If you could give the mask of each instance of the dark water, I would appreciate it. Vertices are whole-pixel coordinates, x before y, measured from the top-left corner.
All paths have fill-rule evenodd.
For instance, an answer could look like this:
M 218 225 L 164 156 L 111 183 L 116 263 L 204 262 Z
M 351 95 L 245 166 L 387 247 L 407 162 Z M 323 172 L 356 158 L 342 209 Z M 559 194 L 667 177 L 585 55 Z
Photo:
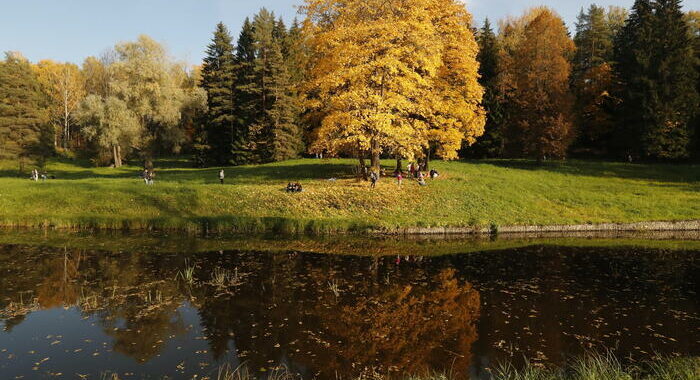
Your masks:
M 411 256 L 352 256 L 289 252 L 232 251 L 155 253 L 140 250 L 112 252 L 88 249 L 50 248 L 22 245 L 0 245 L 0 378 L 97 378 L 110 371 L 126 379 L 215 377 L 221 364 L 244 365 L 262 378 L 282 365 L 306 378 L 337 379 L 371 373 L 392 374 L 422 374 L 428 371 L 450 371 L 460 377 L 484 378 L 488 368 L 502 361 L 522 362 L 524 357 L 536 362 L 560 364 L 587 351 L 609 349 L 625 361 L 645 359 L 657 354 L 700 355 L 700 251 L 677 249 L 599 248 L 540 246 L 435 257 Z

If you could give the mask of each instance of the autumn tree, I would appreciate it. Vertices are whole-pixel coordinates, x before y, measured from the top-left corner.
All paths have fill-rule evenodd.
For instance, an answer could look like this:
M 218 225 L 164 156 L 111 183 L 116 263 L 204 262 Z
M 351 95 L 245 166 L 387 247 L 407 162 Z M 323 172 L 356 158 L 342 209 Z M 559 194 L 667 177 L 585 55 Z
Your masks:
M 84 80 L 84 87 L 86 95 L 96 95 L 104 97 L 109 96 L 109 89 L 110 77 L 107 68 L 109 64 L 105 59 L 100 59 L 92 56 L 85 59 L 82 66 L 82 76 Z
M 423 156 L 433 150 L 441 157 L 454 159 L 463 139 L 471 142 L 483 132 L 484 116 L 480 104 L 484 90 L 477 83 L 476 43 L 469 27 L 470 17 L 462 4 L 451 0 L 371 1 L 349 0 L 330 4 L 321 0 L 307 0 L 303 10 L 306 15 L 306 30 L 311 51 L 310 80 L 306 89 L 307 106 L 320 121 L 311 150 L 332 152 L 355 151 L 360 157 L 369 152 L 374 170 L 378 170 L 380 154 L 387 153 L 401 157 Z
M 186 135 L 183 130 L 182 116 L 184 109 L 203 97 L 201 92 L 193 88 L 187 89 L 186 69 L 184 65 L 171 61 L 162 45 L 146 36 L 140 36 L 137 41 L 120 43 L 115 46 L 114 51 L 99 62 L 92 59 L 88 62 L 93 74 L 86 76 L 86 81 L 93 96 L 86 98 L 80 114 L 85 117 L 84 123 L 86 136 L 101 149 L 108 149 L 114 165 L 118 167 L 122 164 L 124 154 L 128 152 L 138 152 L 148 165 L 153 155 L 160 152 L 177 153 L 181 148 Z M 111 131 L 119 126 L 119 120 L 124 121 L 123 131 L 116 131 L 104 137 L 94 131 Z M 139 125 L 132 124 L 135 119 Z M 99 99 L 103 104 L 96 104 Z
M 21 172 L 26 158 L 43 158 L 51 152 L 51 132 L 46 129 L 48 118 L 39 81 L 29 61 L 17 53 L 6 53 L 5 59 L 0 62 L 0 158 L 11 159 L 19 159 Z
M 511 154 L 533 157 L 539 160 L 565 157 L 573 135 L 571 115 L 573 99 L 569 86 L 571 70 L 570 58 L 574 51 L 574 43 L 569 37 L 563 21 L 555 12 L 547 8 L 537 8 L 528 12 L 520 19 L 512 21 L 502 27 L 504 33 L 502 42 L 504 46 L 503 69 L 499 80 L 501 86 L 507 94 L 509 103 L 508 126 L 508 143 Z
M 38 77 L 44 92 L 48 99 L 49 111 L 51 122 L 55 129 L 54 138 L 54 146 L 58 148 L 60 139 L 60 145 L 62 149 L 66 150 L 70 148 L 73 130 L 76 119 L 75 115 L 80 103 L 85 95 L 85 86 L 82 74 L 78 66 L 70 63 L 59 63 L 49 60 L 43 60 L 38 63 L 37 68 Z

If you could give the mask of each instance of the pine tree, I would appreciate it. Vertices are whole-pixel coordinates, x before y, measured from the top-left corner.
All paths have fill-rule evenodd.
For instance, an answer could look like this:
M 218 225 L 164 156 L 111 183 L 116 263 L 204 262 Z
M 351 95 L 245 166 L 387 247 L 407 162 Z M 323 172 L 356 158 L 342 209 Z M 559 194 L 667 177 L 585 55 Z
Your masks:
M 256 119 L 256 108 L 259 90 L 255 75 L 254 66 L 256 59 L 254 41 L 254 27 L 249 18 L 245 18 L 237 43 L 235 64 L 236 64 L 235 96 L 236 102 L 236 121 L 237 129 L 245 139 L 246 162 L 251 162 L 253 159 L 251 152 L 255 149 L 251 141 L 251 135 L 250 128 Z
M 691 131 L 690 122 L 692 115 L 698 107 L 697 74 L 694 64 L 692 43 L 679 0 L 659 0 L 653 3 L 648 0 L 636 0 L 631 15 L 616 41 L 615 51 L 617 64 L 615 68 L 622 86 L 620 97 L 623 103 L 619 110 L 617 139 L 621 152 L 656 159 L 678 159 L 688 157 Z
M 700 100 L 697 89 L 698 74 L 694 62 L 695 52 L 681 4 L 681 0 L 657 0 L 655 5 L 656 25 L 654 29 L 658 34 L 654 53 L 656 72 L 658 76 L 656 94 L 653 98 L 656 108 L 655 116 L 644 137 L 643 146 L 647 156 L 668 159 L 687 158 L 690 154 L 689 147 L 692 131 L 691 121 L 700 106 Z
M 577 129 L 578 133 L 575 150 L 589 154 L 604 155 L 608 153 L 614 127 L 614 122 L 612 112 L 617 102 L 615 98 L 610 95 L 614 84 L 611 63 L 613 56 L 613 48 L 614 36 L 618 27 L 619 19 L 618 15 L 624 15 L 626 11 L 616 8 L 612 8 L 606 13 L 605 9 L 592 4 L 586 12 L 582 11 L 578 18 L 574 40 L 577 48 L 573 64 L 572 82 L 576 100 L 575 108 Z
M 196 138 L 197 142 L 196 146 L 198 161 L 213 164 L 223 164 L 227 163 L 238 164 L 244 163 L 242 158 L 245 142 L 238 130 L 235 118 L 234 107 L 235 59 L 231 36 L 223 23 L 219 23 L 216 28 L 212 42 L 208 47 L 202 70 L 202 86 L 207 94 L 208 110 L 206 114 L 203 129 Z
M 699 73 L 696 87 L 699 94 L 700 94 L 700 11 L 690 11 L 687 15 L 691 38 L 694 42 L 695 56 L 696 72 Z M 691 154 L 696 158 L 700 158 L 700 110 L 697 110 L 694 121 L 695 128 L 694 131 L 694 149 Z
M 503 108 L 499 99 L 497 82 L 499 67 L 499 52 L 498 41 L 494 33 L 489 20 L 487 18 L 477 36 L 477 41 L 479 45 L 479 52 L 477 58 L 480 64 L 479 72 L 480 76 L 479 83 L 483 86 L 485 91 L 482 103 L 487 113 L 486 123 L 484 135 L 478 139 L 476 143 L 470 147 L 465 148 L 463 154 L 467 156 L 479 158 L 492 157 L 500 157 L 503 153 L 504 138 L 502 130 L 503 125 Z
M 297 122 L 298 108 L 283 55 L 284 43 L 287 38 L 287 28 L 281 20 L 276 20 L 274 14 L 263 8 L 254 18 L 254 22 L 245 24 L 239 42 L 240 81 L 238 86 L 241 120 L 248 127 L 250 162 L 266 162 L 283 160 L 296 157 L 301 149 L 301 133 Z
M 41 159 L 50 154 L 53 140 L 53 134 L 51 129 L 48 125 L 48 114 L 41 93 L 40 84 L 30 63 L 17 53 L 7 53 L 4 61 L 0 61 L 0 158 L 20 159 L 20 171 L 26 158 L 36 158 Z

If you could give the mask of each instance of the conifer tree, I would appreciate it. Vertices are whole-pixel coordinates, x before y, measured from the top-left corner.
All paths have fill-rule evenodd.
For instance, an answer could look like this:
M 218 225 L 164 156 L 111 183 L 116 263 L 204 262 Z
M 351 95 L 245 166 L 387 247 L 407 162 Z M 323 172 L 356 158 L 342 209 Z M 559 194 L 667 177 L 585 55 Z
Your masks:
M 490 22 L 487 18 L 477 36 L 477 41 L 479 45 L 479 52 L 477 58 L 480 65 L 479 72 L 480 76 L 479 83 L 483 86 L 485 91 L 482 103 L 486 111 L 486 122 L 484 135 L 479 138 L 475 144 L 470 147 L 465 148 L 464 154 L 468 156 L 479 158 L 492 157 L 500 157 L 503 153 L 503 109 L 498 94 L 498 87 L 496 81 L 498 77 L 499 63 L 499 52 L 498 41 L 491 26 Z
M 42 158 L 50 153 L 53 139 L 51 130 L 48 126 L 48 115 L 42 95 L 39 81 L 30 63 L 17 53 L 6 53 L 6 59 L 0 62 L 0 158 L 11 159 L 20 159 L 20 171 L 26 158 Z
M 655 66 L 659 75 L 656 96 L 652 98 L 657 104 L 655 116 L 644 137 L 643 146 L 647 156 L 668 159 L 685 158 L 690 155 L 689 144 L 692 133 L 691 121 L 700 108 L 700 99 L 697 88 L 698 73 L 694 62 L 695 52 L 681 4 L 681 0 L 657 0 L 655 5 L 656 25 L 654 30 L 658 35 L 655 48 Z
M 239 133 L 235 118 L 234 86 L 235 80 L 235 59 L 231 36 L 223 23 L 219 23 L 216 28 L 212 42 L 208 47 L 202 70 L 202 86 L 207 94 L 208 109 L 202 129 L 197 137 L 196 154 L 200 163 L 223 164 L 227 163 L 238 164 L 243 163 L 242 154 L 246 136 Z
M 586 12 L 582 11 L 578 18 L 574 40 L 577 48 L 573 64 L 572 82 L 576 100 L 575 106 L 577 130 L 576 150 L 590 154 L 604 155 L 609 153 L 609 145 L 614 129 L 614 121 L 612 112 L 618 101 L 611 95 L 614 86 L 612 67 L 614 35 L 619 29 L 620 20 L 626 13 L 625 9 L 612 7 L 607 11 L 603 8 L 592 4 Z
M 617 63 L 615 68 L 622 85 L 620 95 L 622 102 L 618 115 L 617 143 L 621 154 L 626 154 L 657 159 L 678 159 L 688 157 L 691 131 L 690 121 L 698 106 L 697 73 L 694 63 L 692 43 L 679 0 L 659 0 L 653 3 L 649 0 L 636 0 L 631 15 L 616 41 L 615 54 Z
M 274 14 L 263 8 L 255 17 L 251 27 L 252 54 L 240 58 L 245 65 L 246 72 L 239 90 L 245 108 L 240 111 L 248 121 L 250 158 L 252 162 L 266 162 L 283 160 L 296 157 L 301 149 L 301 132 L 296 121 L 297 108 L 291 85 L 286 63 L 283 57 L 283 46 L 287 36 L 286 27 L 282 21 L 275 19 Z
M 258 85 L 255 75 L 254 66 L 256 57 L 254 43 L 254 27 L 249 18 L 245 18 L 237 43 L 235 64 L 236 64 L 235 94 L 236 104 L 236 120 L 237 130 L 245 136 L 245 142 L 246 162 L 250 162 L 252 158 L 250 153 L 253 149 L 253 145 L 250 140 L 250 127 L 255 120 L 256 110 L 256 102 L 258 98 Z

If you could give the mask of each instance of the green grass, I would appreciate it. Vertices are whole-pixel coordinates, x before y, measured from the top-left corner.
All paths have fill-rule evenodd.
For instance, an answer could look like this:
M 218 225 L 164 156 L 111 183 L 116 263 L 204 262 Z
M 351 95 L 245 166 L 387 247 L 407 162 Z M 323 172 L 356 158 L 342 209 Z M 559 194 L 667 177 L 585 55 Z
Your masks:
M 206 230 L 301 232 L 321 233 L 414 227 L 477 227 L 525 225 L 582 224 L 592 223 L 691 220 L 700 219 L 700 165 L 649 165 L 586 161 L 548 162 L 543 165 L 521 160 L 497 160 L 466 162 L 434 162 L 433 166 L 443 175 L 422 188 L 408 179 L 400 189 L 391 178 L 383 179 L 374 191 L 366 183 L 356 181 L 351 174 L 355 160 L 297 160 L 265 165 L 227 168 L 227 184 L 222 186 L 217 183 L 218 168 L 204 169 L 190 168 L 186 159 L 169 159 L 156 162 L 156 184 L 148 188 L 138 177 L 139 167 L 97 168 L 76 161 L 56 160 L 48 163 L 47 171 L 58 179 L 35 183 L 17 176 L 15 162 L 0 162 L 0 225 L 8 226 L 81 228 Z M 286 194 L 284 188 L 288 181 L 300 181 L 306 190 L 300 194 Z M 388 170 L 394 162 L 386 160 Z
M 661 358 L 633 365 L 622 365 L 617 358 L 609 354 L 593 354 L 574 361 L 563 367 L 547 367 L 539 365 L 528 364 L 523 368 L 517 368 L 509 364 L 505 364 L 492 371 L 491 380 L 696 380 L 700 379 L 700 358 L 695 357 L 675 358 Z M 277 380 L 296 380 L 302 377 L 291 372 L 284 366 L 260 376 L 245 366 L 235 368 L 224 364 L 214 375 L 217 380 L 254 380 L 262 378 Z M 444 374 L 438 373 L 422 375 L 399 375 L 387 376 L 371 371 L 354 379 L 358 380 L 450 380 L 464 377 L 464 374 Z M 103 376 L 103 379 L 120 380 L 117 375 Z

